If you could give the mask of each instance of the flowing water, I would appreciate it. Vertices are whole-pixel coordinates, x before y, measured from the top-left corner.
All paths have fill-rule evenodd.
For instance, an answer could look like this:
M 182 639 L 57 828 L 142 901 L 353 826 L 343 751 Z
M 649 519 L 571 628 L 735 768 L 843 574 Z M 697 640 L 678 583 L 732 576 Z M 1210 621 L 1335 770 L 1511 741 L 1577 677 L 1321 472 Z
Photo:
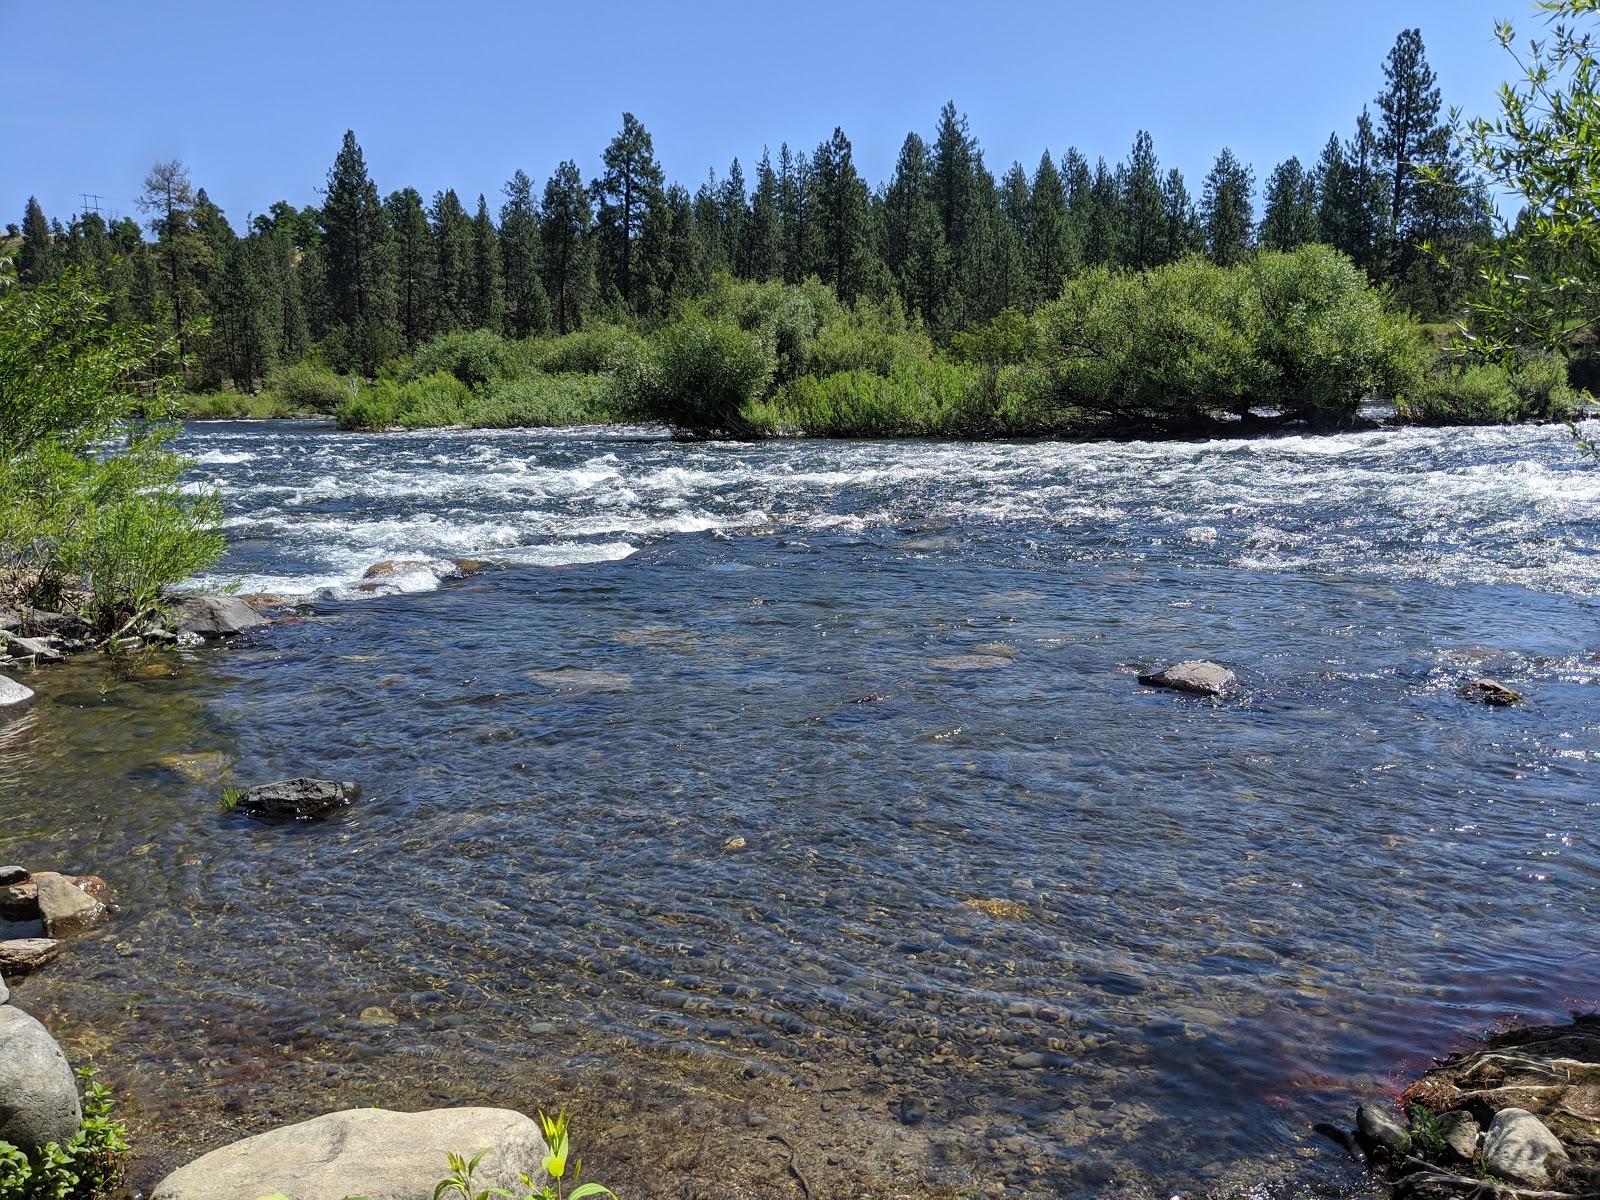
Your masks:
M 227 1137 L 348 1103 L 572 1103 L 594 1167 L 643 1195 L 693 1195 L 683 1172 L 732 1181 L 725 1194 L 1106 1194 L 1223 1188 L 1249 1177 L 1294 1190 L 1358 1188 L 1360 1176 L 1309 1129 L 1497 1020 L 1555 1018 L 1600 998 L 1592 909 L 1600 882 L 1600 477 L 1558 429 L 1450 430 L 1167 444 L 672 443 L 649 430 L 345 435 L 310 424 L 212 424 L 186 431 L 196 485 L 223 489 L 232 549 L 210 584 L 307 598 L 287 621 L 117 685 L 87 660 L 34 676 L 44 703 L 0 734 L 0 859 L 106 875 L 123 911 L 16 992 L 128 1097 L 145 1153 L 141 1179 Z M 359 780 L 364 801 L 322 826 L 268 827 L 218 809 L 221 786 L 303 774 Z M 1241 691 L 1222 704 L 1140 688 L 1138 671 L 1190 656 L 1234 665 Z M 1530 703 L 1505 711 L 1467 703 L 1455 689 L 1481 674 L 1526 692 Z

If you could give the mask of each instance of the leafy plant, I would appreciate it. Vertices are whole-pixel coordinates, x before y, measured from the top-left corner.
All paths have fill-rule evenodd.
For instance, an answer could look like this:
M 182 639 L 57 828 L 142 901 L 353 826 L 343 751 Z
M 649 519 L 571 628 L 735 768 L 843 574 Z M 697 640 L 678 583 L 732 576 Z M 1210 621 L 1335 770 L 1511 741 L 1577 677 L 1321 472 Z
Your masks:
M 227 785 L 223 789 L 218 805 L 219 810 L 224 813 L 228 813 L 234 811 L 247 790 L 237 785 Z
M 76 1072 L 84 1084 L 83 1119 L 77 1132 L 64 1144 L 49 1143 L 30 1155 L 8 1143 L 0 1142 L 0 1200 L 97 1200 L 121 1186 L 129 1149 L 126 1139 L 126 1125 L 112 1116 L 113 1106 L 108 1089 L 94 1081 L 92 1069 L 84 1067 Z
M 450 1174 L 438 1183 L 433 1192 L 433 1200 L 455 1197 L 459 1200 L 586 1200 L 591 1197 L 616 1197 L 603 1185 L 581 1182 L 582 1161 L 571 1157 L 570 1119 L 563 1109 L 552 1118 L 540 1111 L 538 1119 L 548 1150 L 540 1165 L 550 1180 L 537 1189 L 529 1176 L 520 1177 L 528 1191 L 520 1198 L 500 1187 L 478 1187 L 474 1176 L 488 1149 L 483 1150 L 469 1160 L 457 1153 L 446 1153 Z
M 1408 1110 L 1409 1124 L 1405 1149 L 1424 1158 L 1435 1158 L 1443 1154 L 1448 1145 L 1443 1126 L 1437 1114 L 1428 1106 L 1421 1104 L 1412 1104 Z

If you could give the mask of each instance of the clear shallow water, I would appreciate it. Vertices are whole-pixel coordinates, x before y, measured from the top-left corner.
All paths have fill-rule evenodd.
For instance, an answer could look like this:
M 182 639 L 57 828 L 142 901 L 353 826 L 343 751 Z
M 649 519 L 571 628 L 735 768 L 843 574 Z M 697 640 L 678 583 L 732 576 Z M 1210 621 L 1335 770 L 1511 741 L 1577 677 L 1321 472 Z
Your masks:
M 709 1077 L 734 1112 L 768 1105 L 825 1195 L 834 1126 L 896 1146 L 878 1177 L 1001 1180 L 1016 1194 L 1101 1195 L 1116 1183 L 1164 1191 L 1217 1185 L 1246 1163 L 1309 1187 L 1354 1181 L 1307 1127 L 1381 1087 L 1407 1060 L 1505 1017 L 1551 1018 L 1600 998 L 1600 956 L 1593 944 L 1600 755 L 1600 479 L 1558 430 L 1416 431 L 1226 443 L 674 445 L 645 431 L 347 436 L 304 425 L 211 425 L 190 430 L 198 484 L 224 487 L 234 548 L 215 580 L 262 592 L 323 593 L 300 616 L 230 649 L 192 654 L 178 676 L 112 688 L 89 663 L 38 676 L 46 703 L 0 741 L 0 857 L 106 874 L 126 912 L 20 991 L 129 1092 L 163 1156 L 343 1101 L 547 1103 L 550 1078 L 575 1088 L 617 1063 L 650 1091 Z M 223 771 L 244 782 L 309 772 L 361 780 L 368 799 L 336 821 L 310 829 L 265 828 L 215 810 Z M 1138 669 L 1199 654 L 1235 665 L 1244 688 L 1222 707 L 1138 688 Z M 1526 709 L 1485 710 L 1453 694 L 1478 673 L 1528 692 Z M 381 559 L 435 561 L 359 590 L 364 568 Z M 674 1188 L 671 1166 L 631 1166 L 635 1195 Z M 637 1127 L 597 1131 L 596 1160 L 616 1163 Z M 392 1007 L 401 1024 L 374 1030 L 354 1018 L 369 1003 Z M 438 585 L 459 555 L 505 565 Z M 795 1194 L 781 1166 L 769 1167 L 770 1195 Z M 972 900 L 1014 901 L 1012 916 L 988 916 Z M 905 1098 L 927 1104 L 925 1121 L 900 1123 Z

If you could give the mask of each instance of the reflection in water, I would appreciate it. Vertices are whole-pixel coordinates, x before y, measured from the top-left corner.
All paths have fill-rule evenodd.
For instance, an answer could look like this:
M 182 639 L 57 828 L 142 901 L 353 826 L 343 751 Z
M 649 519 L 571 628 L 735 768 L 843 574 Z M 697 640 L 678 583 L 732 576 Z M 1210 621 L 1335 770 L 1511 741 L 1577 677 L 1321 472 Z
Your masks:
M 233 648 L 187 653 L 178 676 L 106 688 L 91 663 L 39 674 L 40 707 L 0 740 L 0 858 L 106 875 L 124 911 L 17 992 L 135 1099 L 150 1171 L 226 1136 L 346 1103 L 588 1103 L 591 1152 L 643 1195 L 685 1168 L 669 1151 L 687 1112 L 724 1125 L 773 1196 L 795 1194 L 775 1129 L 821 1195 L 846 1186 L 854 1154 L 877 1183 L 1005 1181 L 1019 1194 L 1102 1194 L 1118 1182 L 1171 1190 L 1219 1183 L 1241 1164 L 1333 1187 L 1353 1178 L 1307 1127 L 1382 1083 L 1402 1059 L 1511 1014 L 1548 1018 L 1600 993 L 1584 912 L 1597 884 L 1594 574 L 1593 497 L 1540 430 L 1221 445 L 1209 462 L 1193 447 L 677 446 L 553 436 L 362 439 L 229 428 L 194 435 L 221 481 L 236 471 L 234 572 L 268 588 L 357 577 L 371 560 L 512 549 L 518 563 L 420 594 L 321 603 Z M 322 827 L 267 827 L 217 810 L 221 786 L 309 772 L 361 781 L 366 800 Z M 1243 694 L 1221 706 L 1138 688 L 1138 669 L 1199 654 L 1237 668 Z M 1454 695 L 1465 674 L 1491 674 L 1531 696 L 1526 710 L 1488 710 Z M 307 475 L 361 445 L 386 455 L 342 496 Z M 1361 461 L 1319 474 L 1347 492 L 1306 492 L 1308 457 Z M 1480 489 L 1449 510 L 1413 511 L 1447 481 Z M 1082 481 L 1119 454 L 1145 463 L 1103 488 Z M 1264 562 L 1266 528 L 1294 530 L 1295 554 Z M 581 550 L 559 567 L 548 546 L 602 546 L 619 537 L 630 558 Z M 363 1025 L 369 1004 L 393 1010 L 398 1027 Z M 501 470 L 480 495 L 455 474 Z M 1077 488 L 1118 513 L 1080 514 Z M 675 469 L 680 507 L 656 500 Z M 510 458 L 540 482 L 518 492 Z M 963 470 L 995 490 L 986 510 Z M 945 450 L 965 465 L 927 475 Z

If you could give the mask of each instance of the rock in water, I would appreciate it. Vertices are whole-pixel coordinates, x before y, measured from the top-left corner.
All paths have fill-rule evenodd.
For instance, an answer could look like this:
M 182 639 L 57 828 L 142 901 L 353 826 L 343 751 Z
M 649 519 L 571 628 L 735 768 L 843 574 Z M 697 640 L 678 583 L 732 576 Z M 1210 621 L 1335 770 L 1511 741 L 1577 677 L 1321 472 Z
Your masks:
M 308 778 L 299 778 L 250 788 L 239 798 L 237 806 L 240 811 L 257 818 L 273 819 L 319 820 L 352 803 L 360 794 L 360 787 L 354 783 Z
M 527 1174 L 535 1191 L 547 1181 L 541 1163 L 547 1149 L 536 1122 L 521 1114 L 504 1109 L 458 1108 L 409 1113 L 372 1109 L 345 1110 L 257 1135 L 206 1155 L 171 1174 L 156 1187 L 150 1200 L 234 1200 L 279 1194 L 299 1200 L 340 1200 L 353 1195 L 375 1200 L 432 1200 L 448 1151 L 471 1156 L 488 1149 L 474 1176 L 476 1188 L 505 1188 L 520 1196 L 526 1191 L 518 1176 Z
M 42 1024 L 22 1010 L 9 1005 L 0 1008 L 0 1139 L 31 1152 L 50 1142 L 65 1143 L 77 1131 L 82 1118 L 75 1076 L 61 1049 Z
M 36 886 L 38 907 L 48 935 L 53 938 L 93 924 L 106 914 L 106 906 L 66 877 L 55 872 L 37 872 L 29 880 Z
M 178 634 L 190 634 L 209 639 L 232 636 L 253 627 L 269 623 L 265 618 L 236 597 L 200 596 L 187 596 L 179 602 L 176 630 Z
M 24 867 L 17 865 L 0 865 L 0 886 L 7 886 L 25 881 L 29 876 L 29 871 Z
M 1523 694 L 1492 679 L 1480 678 L 1471 680 L 1461 688 L 1460 693 L 1466 699 L 1494 707 L 1508 707 L 1522 702 L 1526 699 Z
M 20 709 L 30 703 L 36 694 L 29 688 L 5 676 L 0 675 L 0 714 Z
M 1406 1129 L 1397 1122 L 1383 1109 L 1375 1105 L 1366 1104 L 1359 1107 L 1356 1115 L 1358 1136 L 1364 1148 L 1370 1152 L 1375 1149 L 1380 1149 L 1393 1153 L 1401 1153 L 1409 1143 L 1409 1135 Z
M 1210 696 L 1221 696 L 1236 686 L 1236 677 L 1232 671 L 1218 663 L 1202 660 L 1191 660 L 1178 663 L 1160 671 L 1139 676 L 1138 681 L 1145 685 Z
M 53 938 L 20 938 L 0 942 L 0 972 L 13 977 L 25 975 L 49 962 L 59 953 L 60 943 Z
M 1566 1165 L 1569 1157 L 1560 1142 L 1538 1118 L 1525 1109 L 1507 1108 L 1497 1112 L 1485 1138 L 1482 1157 L 1487 1170 L 1501 1178 L 1541 1188 L 1550 1181 L 1552 1174 Z

